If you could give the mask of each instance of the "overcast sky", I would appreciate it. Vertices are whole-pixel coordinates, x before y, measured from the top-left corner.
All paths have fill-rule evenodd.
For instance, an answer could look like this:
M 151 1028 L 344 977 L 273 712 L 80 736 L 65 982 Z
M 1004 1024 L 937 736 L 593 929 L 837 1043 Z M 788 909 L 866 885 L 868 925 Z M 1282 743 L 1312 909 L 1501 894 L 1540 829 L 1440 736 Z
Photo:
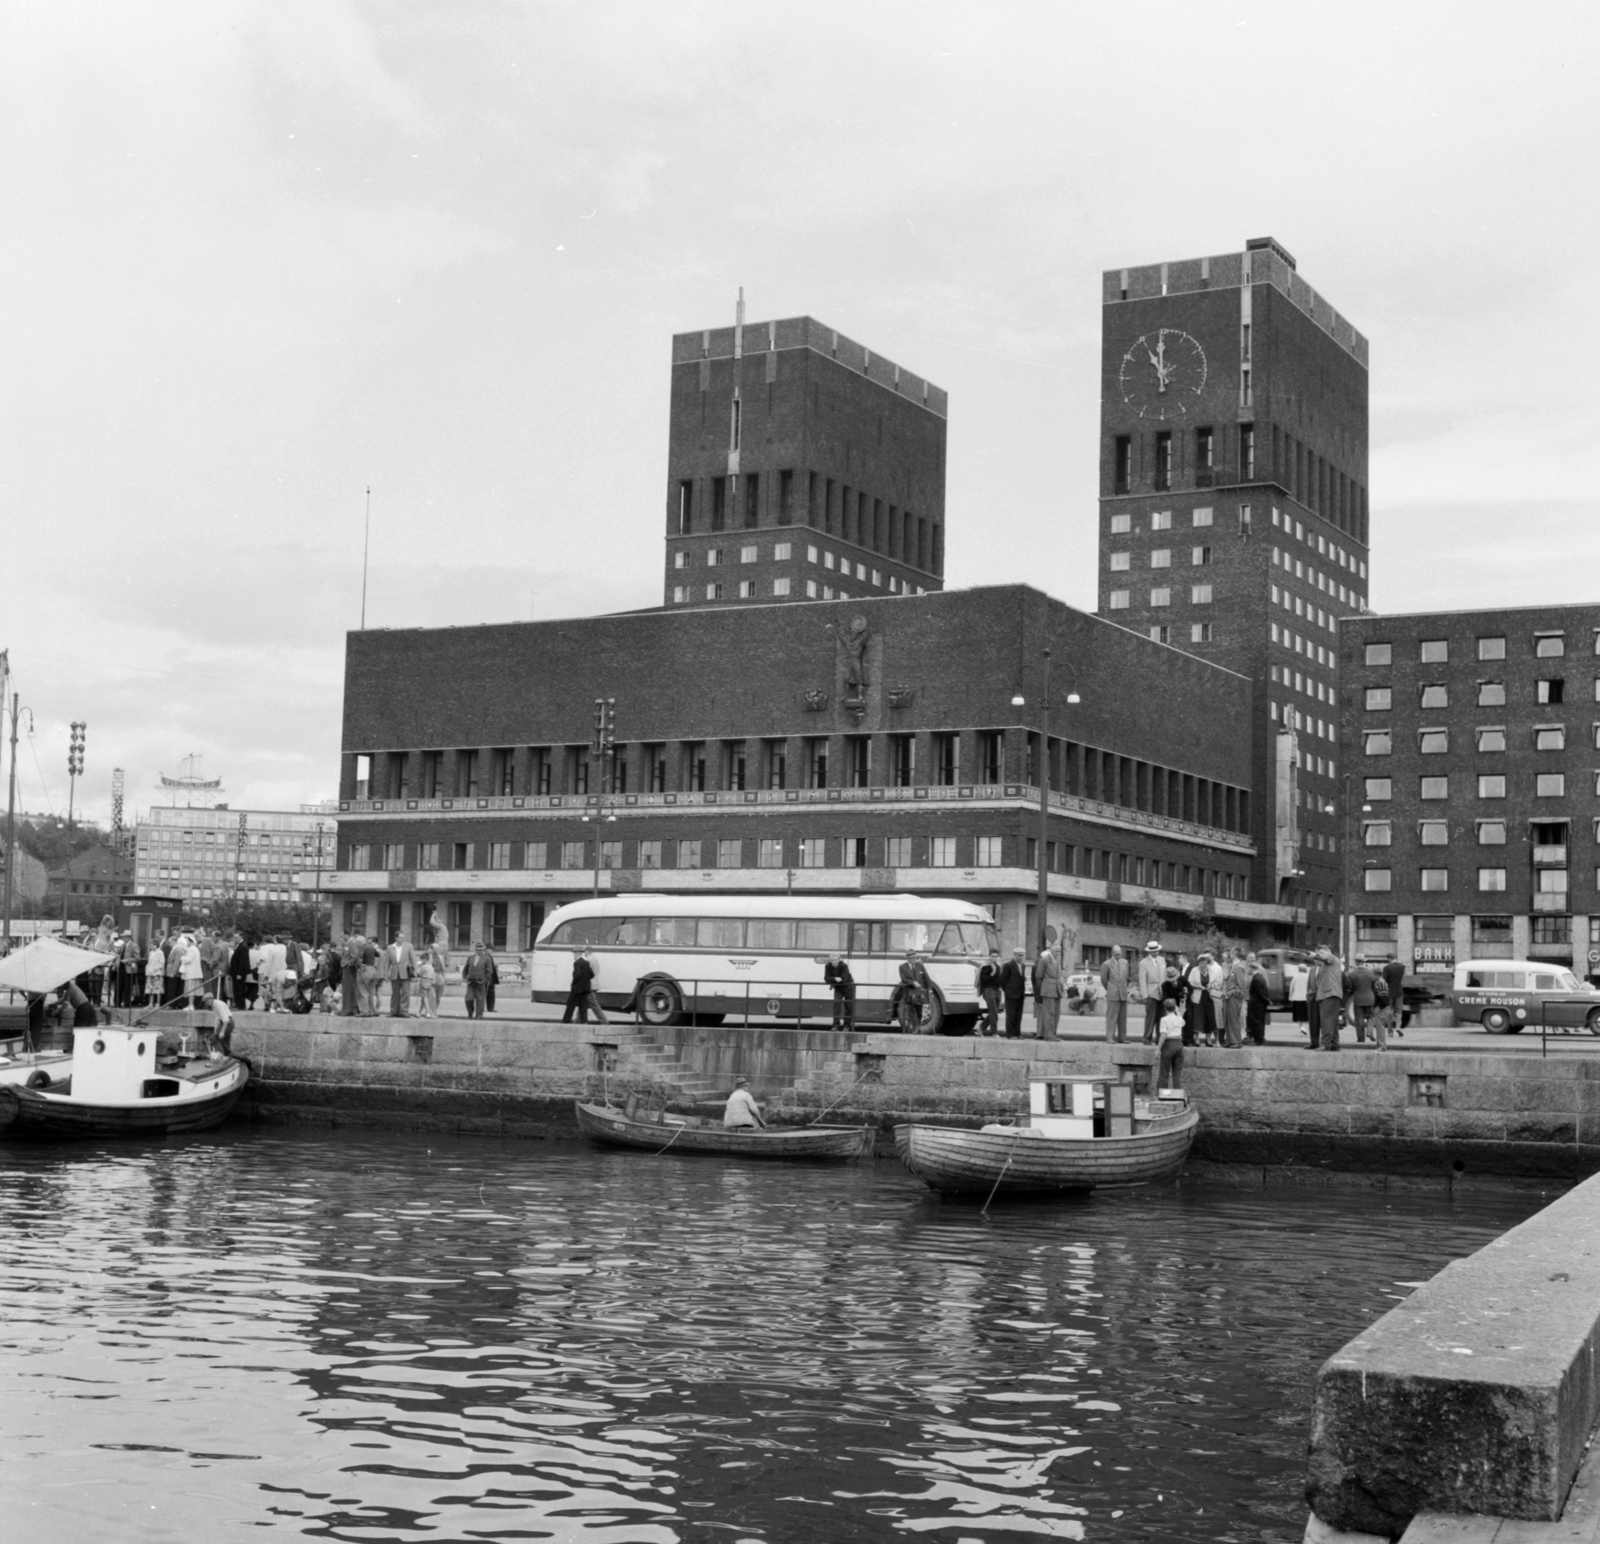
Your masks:
M 360 621 L 364 488 L 373 487 L 369 626 L 460 625 L 641 607 L 660 600 L 670 333 L 730 322 L 741 283 L 754 320 L 809 312 L 950 391 L 947 576 L 953 586 L 1024 580 L 1093 608 L 1100 270 L 1237 249 L 1267 234 L 1371 341 L 1373 603 L 1379 611 L 1598 598 L 1597 37 L 1595 4 L 844 4 L 229 3 L 137 5 L 13 4 L 0 11 L 0 160 L 5 331 L 0 336 L 0 635 L 36 729 L 18 759 L 23 808 L 65 808 L 67 721 L 89 723 L 81 804 L 105 817 L 114 765 L 127 769 L 130 814 L 193 752 L 238 806 L 283 807 L 335 793 L 345 632 Z

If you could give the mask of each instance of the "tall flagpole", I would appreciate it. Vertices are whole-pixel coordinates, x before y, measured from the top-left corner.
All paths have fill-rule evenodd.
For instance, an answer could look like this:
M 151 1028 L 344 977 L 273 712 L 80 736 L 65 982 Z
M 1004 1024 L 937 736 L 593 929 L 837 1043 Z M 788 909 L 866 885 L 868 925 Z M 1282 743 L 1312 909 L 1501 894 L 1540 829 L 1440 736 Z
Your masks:
M 368 558 L 370 543 L 370 514 L 371 490 L 369 485 L 366 489 L 366 508 L 363 559 L 363 578 L 361 612 L 361 630 L 365 630 L 365 618 L 367 594 Z

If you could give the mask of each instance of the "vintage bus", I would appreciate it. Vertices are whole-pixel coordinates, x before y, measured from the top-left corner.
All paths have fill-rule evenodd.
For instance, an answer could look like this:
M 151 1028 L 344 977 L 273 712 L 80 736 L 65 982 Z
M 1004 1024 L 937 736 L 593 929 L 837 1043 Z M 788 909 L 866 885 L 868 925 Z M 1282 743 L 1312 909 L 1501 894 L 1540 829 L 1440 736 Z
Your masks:
M 649 1024 L 720 1023 L 727 1015 L 780 1021 L 831 1020 L 833 998 L 823 982 L 823 966 L 835 952 L 846 958 L 855 982 L 855 1021 L 863 1026 L 889 1024 L 900 965 L 909 949 L 921 955 L 933 988 L 921 1025 L 924 1032 L 966 1033 L 982 1008 L 976 985 L 978 968 L 999 945 L 998 931 L 986 910 L 969 902 L 894 894 L 879 897 L 697 896 L 635 894 L 571 903 L 547 917 L 532 951 L 532 1001 L 558 1005 L 567 999 L 575 954 L 587 947 L 596 970 L 595 984 L 603 1008 L 635 1011 Z

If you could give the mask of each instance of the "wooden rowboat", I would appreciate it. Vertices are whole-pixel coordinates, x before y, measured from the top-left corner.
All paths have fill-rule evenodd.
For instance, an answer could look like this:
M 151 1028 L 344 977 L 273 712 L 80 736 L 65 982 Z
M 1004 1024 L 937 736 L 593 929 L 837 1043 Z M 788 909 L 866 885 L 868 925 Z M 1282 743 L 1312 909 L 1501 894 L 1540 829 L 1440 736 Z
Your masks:
M 804 1127 L 726 1128 L 718 1121 L 651 1111 L 647 1119 L 610 1106 L 599 1106 L 578 1101 L 575 1107 L 578 1126 L 589 1137 L 608 1144 L 665 1153 L 695 1153 L 759 1159 L 854 1159 L 872 1151 L 873 1133 L 870 1127 L 813 1126 Z
M 906 1167 L 933 1189 L 944 1194 L 1013 1194 L 1082 1193 L 1097 1189 L 1154 1183 L 1173 1178 L 1184 1164 L 1199 1122 L 1199 1112 L 1184 1100 L 1132 1101 L 1126 1119 L 1117 1119 L 1101 1106 L 1078 1118 L 1034 1114 L 1030 1124 L 972 1130 L 918 1124 L 898 1125 L 894 1131 L 896 1150 Z M 1047 1080 L 1058 1086 L 1068 1080 Z

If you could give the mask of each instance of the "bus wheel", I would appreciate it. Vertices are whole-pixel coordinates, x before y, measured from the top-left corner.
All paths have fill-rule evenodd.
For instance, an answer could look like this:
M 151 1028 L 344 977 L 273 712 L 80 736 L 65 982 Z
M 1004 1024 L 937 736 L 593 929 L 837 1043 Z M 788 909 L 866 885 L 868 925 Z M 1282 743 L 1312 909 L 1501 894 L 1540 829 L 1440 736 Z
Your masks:
M 1485 1030 L 1491 1034 L 1501 1034 L 1507 1032 L 1510 1026 L 1510 1019 L 1508 1014 L 1503 1010 L 1496 1009 L 1485 1012 L 1482 1017 L 1482 1023 Z
M 1585 1026 L 1590 1034 L 1594 1036 L 1600 1036 L 1600 1009 L 1592 1010 L 1587 1018 Z
M 920 1024 L 920 1032 L 924 1034 L 938 1034 L 945 1021 L 945 1011 L 943 1002 L 936 992 L 929 992 L 923 1006 Z
M 658 979 L 647 982 L 641 989 L 638 996 L 638 1010 L 640 1018 L 647 1024 L 660 1027 L 677 1025 L 682 1022 L 683 1015 L 682 998 L 678 988 L 669 980 Z

